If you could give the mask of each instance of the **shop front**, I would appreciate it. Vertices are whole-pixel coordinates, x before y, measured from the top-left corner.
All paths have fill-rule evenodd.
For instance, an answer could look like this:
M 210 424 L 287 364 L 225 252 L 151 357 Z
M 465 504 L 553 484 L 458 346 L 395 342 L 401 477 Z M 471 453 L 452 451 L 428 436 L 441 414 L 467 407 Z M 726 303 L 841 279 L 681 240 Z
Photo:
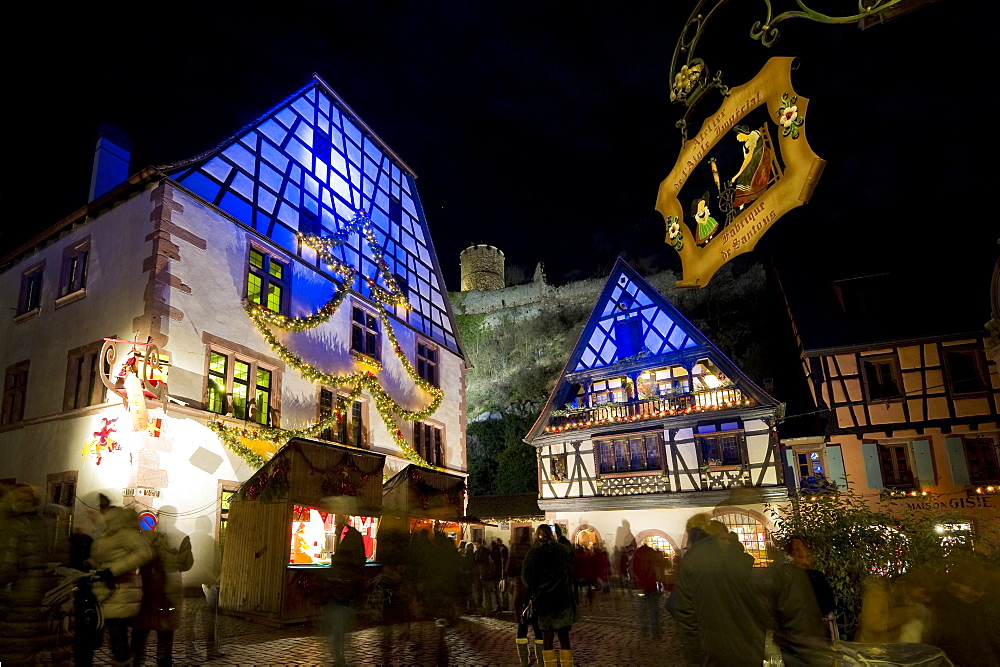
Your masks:
M 335 528 L 337 515 L 347 515 L 349 523 L 362 533 L 369 562 L 373 564 L 377 556 L 377 534 L 382 506 L 383 455 L 353 448 L 300 438 L 291 440 L 267 463 L 243 484 L 230 503 L 226 543 L 222 559 L 220 609 L 267 624 L 280 625 L 305 621 L 313 617 L 322 601 L 322 579 L 335 551 Z

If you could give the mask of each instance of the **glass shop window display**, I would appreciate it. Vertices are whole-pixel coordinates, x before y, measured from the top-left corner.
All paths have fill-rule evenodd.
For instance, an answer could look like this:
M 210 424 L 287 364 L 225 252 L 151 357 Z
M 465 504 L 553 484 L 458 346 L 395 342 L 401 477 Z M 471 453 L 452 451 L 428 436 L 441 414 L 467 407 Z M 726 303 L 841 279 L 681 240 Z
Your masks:
M 336 514 L 313 508 L 294 505 L 293 510 L 289 564 L 303 566 L 330 566 L 331 557 L 336 548 Z M 358 516 L 348 516 L 348 523 L 361 533 L 365 546 L 368 562 L 375 558 L 375 536 L 377 532 L 378 519 L 374 517 Z

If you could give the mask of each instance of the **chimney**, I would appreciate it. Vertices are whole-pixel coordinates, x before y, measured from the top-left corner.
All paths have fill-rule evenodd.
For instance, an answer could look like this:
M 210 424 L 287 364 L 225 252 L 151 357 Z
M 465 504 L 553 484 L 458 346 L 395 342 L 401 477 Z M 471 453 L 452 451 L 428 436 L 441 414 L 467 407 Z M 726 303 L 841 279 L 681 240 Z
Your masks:
M 126 180 L 128 176 L 130 154 L 132 147 L 132 142 L 122 130 L 108 123 L 102 123 L 95 149 L 89 200 L 92 201 Z

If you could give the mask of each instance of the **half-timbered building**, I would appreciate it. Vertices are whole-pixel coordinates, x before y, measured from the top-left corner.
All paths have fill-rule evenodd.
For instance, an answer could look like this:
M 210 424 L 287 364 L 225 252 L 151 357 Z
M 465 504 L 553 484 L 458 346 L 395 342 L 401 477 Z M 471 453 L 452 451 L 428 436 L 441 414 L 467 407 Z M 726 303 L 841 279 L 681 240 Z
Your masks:
M 767 562 L 768 519 L 764 505 L 788 499 L 778 454 L 776 423 L 783 406 L 756 384 L 668 301 L 626 263 L 619 259 L 537 422 L 525 438 L 538 452 L 539 505 L 548 521 L 564 525 L 575 543 L 600 542 L 619 553 L 644 541 L 669 554 L 683 547 L 686 520 L 695 513 L 712 512 L 727 524 L 761 565 Z
M 802 370 L 819 413 L 826 417 L 825 434 L 784 440 L 782 448 L 791 489 L 811 493 L 834 484 L 840 490 L 848 487 L 871 503 L 900 514 L 923 515 L 931 513 L 944 517 L 938 530 L 968 535 L 996 529 L 1000 487 L 1000 422 L 997 417 L 1000 389 L 996 361 L 987 354 L 987 333 L 974 313 L 936 301 L 937 316 L 927 317 L 925 295 L 910 281 L 903 282 L 890 271 L 856 278 L 810 284 L 787 280 L 782 284 L 801 358 Z

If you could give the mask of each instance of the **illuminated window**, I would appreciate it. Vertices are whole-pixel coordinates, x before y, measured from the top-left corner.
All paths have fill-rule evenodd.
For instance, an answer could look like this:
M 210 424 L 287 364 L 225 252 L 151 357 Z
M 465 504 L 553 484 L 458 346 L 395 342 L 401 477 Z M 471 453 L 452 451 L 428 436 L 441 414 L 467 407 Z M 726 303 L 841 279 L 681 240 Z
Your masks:
M 939 538 L 942 546 L 949 547 L 958 547 L 973 548 L 973 527 L 971 523 L 965 522 L 954 523 L 936 524 L 935 531 Z
M 807 449 L 795 448 L 793 452 L 795 459 L 795 467 L 800 489 L 819 490 L 826 487 L 826 476 L 825 465 L 821 448 Z
M 554 481 L 564 481 L 567 476 L 567 457 L 564 453 L 550 458 L 550 478 Z
M 989 387 L 989 375 L 984 357 L 980 349 L 973 345 L 962 345 L 944 349 L 945 367 L 952 395 L 957 396 L 985 393 Z
M 439 351 L 437 347 L 423 342 L 417 342 L 416 368 L 418 376 L 435 386 L 439 386 L 438 365 Z
M 272 403 L 272 396 L 275 392 L 274 382 L 276 376 L 275 369 L 267 367 L 254 359 L 242 358 L 233 353 L 222 350 L 209 350 L 208 369 L 208 378 L 205 407 L 208 411 L 233 417 L 237 419 L 253 421 L 266 425 L 276 425 L 276 411 Z
M 24 417 L 25 404 L 28 375 L 29 361 L 24 361 L 7 367 L 6 371 L 2 404 L 2 410 L 0 410 L 0 425 L 4 425 L 22 421 Z
M 695 430 L 695 435 L 702 464 L 711 463 L 722 465 L 742 465 L 745 461 L 745 436 L 740 424 L 736 422 L 708 424 L 698 425 Z
M 48 506 L 47 514 L 51 516 L 55 525 L 56 533 L 66 539 L 70 536 L 73 520 L 73 514 L 75 507 L 78 472 L 74 470 L 48 474 L 46 480 L 46 502 Z
M 415 422 L 414 427 L 414 440 L 413 447 L 422 458 L 430 465 L 444 466 L 443 438 L 443 429 L 435 425 L 423 422 Z
M 899 371 L 898 362 L 895 355 L 881 355 L 862 358 L 861 362 L 863 379 L 867 400 L 872 401 L 893 399 L 902 397 L 902 384 Z
M 611 402 L 625 402 L 627 399 L 626 390 L 621 377 L 601 381 L 593 382 L 591 388 L 592 400 L 594 406 Z
M 768 556 L 769 534 L 764 524 L 751 515 L 734 512 L 713 517 L 717 520 L 725 524 L 729 531 L 735 533 L 747 553 L 754 557 L 754 567 L 763 567 L 769 565 L 771 561 Z
M 662 470 L 662 433 L 657 433 L 626 435 L 604 440 L 594 440 L 597 452 L 599 472 L 603 474 Z
M 111 369 L 110 361 L 101 359 L 101 351 L 103 347 L 103 341 L 99 341 L 87 346 L 71 350 L 68 354 L 67 377 L 65 391 L 64 410 L 71 410 L 107 402 L 107 390 L 100 377 L 101 373 L 108 375 Z
M 287 283 L 289 268 L 288 264 L 273 257 L 269 254 L 255 248 L 251 247 L 249 251 L 247 282 L 247 300 L 277 313 L 285 313 L 287 309 Z
M 352 326 L 351 351 L 379 360 L 380 356 L 380 338 L 379 319 L 376 314 L 355 304 L 352 308 Z
M 646 545 L 655 550 L 660 552 L 665 556 L 668 569 L 672 569 L 674 559 L 676 555 L 674 547 L 665 536 L 657 534 L 650 534 L 643 538 L 641 544 Z
M 58 297 L 63 297 L 85 289 L 87 276 L 90 248 L 90 241 L 88 239 L 65 250 L 63 256 Z
M 17 308 L 17 316 L 36 311 L 40 308 L 44 264 L 39 264 L 29 269 L 22 274 L 20 293 Z

